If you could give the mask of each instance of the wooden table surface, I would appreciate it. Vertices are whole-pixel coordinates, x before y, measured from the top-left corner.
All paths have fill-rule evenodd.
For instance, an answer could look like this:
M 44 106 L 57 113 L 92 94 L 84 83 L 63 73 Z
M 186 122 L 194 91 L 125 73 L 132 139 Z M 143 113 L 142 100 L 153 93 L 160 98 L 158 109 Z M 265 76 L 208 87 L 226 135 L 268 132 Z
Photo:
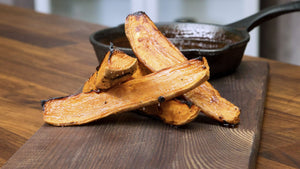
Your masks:
M 42 117 L 40 100 L 57 96 L 63 96 L 72 93 L 77 90 L 95 69 L 98 63 L 96 57 L 88 39 L 89 35 L 95 31 L 105 27 L 98 25 L 52 15 L 39 14 L 29 10 L 2 5 L 0 5 L 0 117 L 0 167 L 44 124 Z M 300 71 L 300 67 L 280 62 L 246 56 L 244 59 L 249 60 L 265 60 L 269 62 L 270 66 L 270 71 L 263 126 L 259 152 L 256 167 L 261 168 L 300 168 Z

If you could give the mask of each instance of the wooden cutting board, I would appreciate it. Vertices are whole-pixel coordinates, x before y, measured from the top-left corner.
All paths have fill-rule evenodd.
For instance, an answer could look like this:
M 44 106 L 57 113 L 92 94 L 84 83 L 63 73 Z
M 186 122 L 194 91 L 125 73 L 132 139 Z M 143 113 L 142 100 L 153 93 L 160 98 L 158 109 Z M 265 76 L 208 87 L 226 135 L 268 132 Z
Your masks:
M 184 126 L 176 127 L 167 125 L 158 120 L 144 116 L 131 112 L 115 115 L 97 121 L 84 126 L 68 127 L 55 127 L 45 124 L 12 156 L 3 168 L 79 168 L 126 168 L 130 169 L 135 168 L 160 168 L 164 169 L 171 168 L 231 168 L 255 168 L 257 154 L 258 150 L 263 117 L 268 71 L 268 64 L 265 62 L 251 61 L 244 61 L 240 66 L 236 72 L 228 76 L 210 81 L 220 92 L 220 94 L 241 108 L 241 120 L 240 125 L 236 128 L 223 127 L 213 120 L 201 115 L 194 121 Z

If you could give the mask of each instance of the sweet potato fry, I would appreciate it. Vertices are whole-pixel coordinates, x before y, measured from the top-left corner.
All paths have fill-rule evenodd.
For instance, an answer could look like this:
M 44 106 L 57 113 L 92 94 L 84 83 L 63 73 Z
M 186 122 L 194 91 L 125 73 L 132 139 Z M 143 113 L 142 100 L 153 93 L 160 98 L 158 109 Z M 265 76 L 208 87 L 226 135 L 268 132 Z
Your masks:
M 136 70 L 137 68 L 137 59 L 130 56 L 118 50 L 113 49 L 107 53 L 103 61 L 98 69 L 90 78 L 84 85 L 83 90 L 83 92 L 90 92 L 91 90 L 102 89 L 107 89 L 115 85 L 125 81 L 131 78 L 131 77 Z
M 177 48 L 161 33 L 147 15 L 143 12 L 137 12 L 127 16 L 125 24 L 125 31 L 126 35 L 135 54 L 142 63 L 149 69 L 153 72 L 155 72 L 166 67 L 183 62 L 187 60 L 178 48 Z M 186 98 L 201 108 L 201 109 L 206 115 L 211 117 L 221 122 L 226 122 L 231 124 L 235 124 L 239 122 L 239 116 L 240 112 L 239 108 L 220 96 L 217 90 L 212 87 L 209 82 L 205 82 L 195 90 L 193 90 L 188 93 L 184 94 L 185 98 Z
M 170 100 L 163 102 L 158 105 L 154 104 L 154 105 L 147 106 L 140 109 L 139 110 L 146 114 L 155 116 L 159 118 L 166 123 L 172 125 L 183 125 L 188 123 L 196 118 L 201 110 L 198 106 L 195 105 L 190 102 L 184 101 L 175 98 L 175 99 Z M 146 75 L 150 73 L 152 71 L 150 71 L 146 68 L 139 62 L 138 67 L 136 71 L 133 75 L 132 77 L 134 78 L 138 78 Z
M 171 100 L 160 103 L 160 106 L 156 105 L 157 104 L 144 107 L 140 109 L 139 110 L 149 115 L 152 115 L 157 117 L 164 121 L 166 123 L 172 125 L 183 125 L 193 120 L 197 116 L 200 111 L 200 107 L 193 105 L 189 105 L 176 99 L 175 100 Z M 97 90 L 97 88 L 95 85 L 96 78 L 97 72 L 95 72 L 84 85 L 83 92 L 88 92 L 93 90 Z M 132 76 L 132 78 L 139 78 L 146 75 L 151 73 L 151 71 L 150 71 L 139 62 L 138 63 L 137 69 L 135 72 Z
M 79 94 L 61 98 L 55 98 L 43 102 L 43 115 L 44 121 L 50 124 L 59 126 L 78 125 L 87 123 L 107 116 L 113 114 L 136 109 L 153 104 L 157 104 L 164 100 L 169 100 L 175 97 L 179 96 L 196 87 L 208 79 L 209 70 L 204 66 L 207 65 L 206 60 L 201 61 L 197 59 L 193 59 L 156 72 L 142 77 L 131 80 L 116 86 L 106 91 L 98 92 L 94 91 L 87 93 L 81 93 Z
M 159 106 L 155 105 L 146 106 L 141 109 L 144 113 L 151 115 L 153 115 L 158 117 L 166 123 L 168 124 L 175 125 L 177 126 L 186 124 L 195 119 L 198 115 L 200 111 L 199 107 L 193 104 L 188 104 L 181 101 L 175 98 L 162 103 L 161 102 Z

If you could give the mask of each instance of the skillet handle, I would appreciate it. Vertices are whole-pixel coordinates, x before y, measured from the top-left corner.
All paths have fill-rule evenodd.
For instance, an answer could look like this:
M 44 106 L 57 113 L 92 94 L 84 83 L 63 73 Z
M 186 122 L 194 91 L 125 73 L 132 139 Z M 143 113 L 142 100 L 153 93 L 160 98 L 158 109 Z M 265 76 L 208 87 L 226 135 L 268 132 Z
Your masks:
M 255 27 L 262 23 L 280 15 L 296 11 L 300 11 L 300 1 L 295 1 L 297 2 L 293 2 L 280 5 L 273 6 L 262 10 L 259 12 L 248 17 L 233 23 L 226 25 L 226 26 L 238 28 L 242 29 L 246 29 L 249 32 Z

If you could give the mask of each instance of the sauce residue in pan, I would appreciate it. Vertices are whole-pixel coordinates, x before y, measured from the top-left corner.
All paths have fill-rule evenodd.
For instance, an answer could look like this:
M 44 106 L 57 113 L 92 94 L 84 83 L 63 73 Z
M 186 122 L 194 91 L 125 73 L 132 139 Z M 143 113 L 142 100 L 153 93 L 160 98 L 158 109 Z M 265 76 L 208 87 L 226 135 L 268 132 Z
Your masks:
M 173 44 L 179 48 L 179 50 L 186 49 L 220 49 L 232 43 L 231 41 L 214 41 L 204 40 L 199 38 L 195 38 L 181 39 L 175 38 L 177 39 L 169 39 Z
M 224 47 L 233 43 L 235 41 L 228 39 L 224 41 L 219 41 L 206 39 L 200 38 L 190 37 L 188 38 L 169 38 L 170 41 L 177 47 L 181 50 L 184 49 L 220 49 Z M 126 37 L 117 37 L 119 38 L 110 39 L 110 41 L 108 41 L 108 39 L 99 39 L 100 42 L 109 45 L 110 43 L 112 40 L 113 43 L 114 45 L 118 47 L 126 48 L 130 48 L 130 45 Z
M 99 42 L 104 44 L 109 45 L 111 41 L 114 45 L 114 46 L 118 47 L 127 48 L 131 48 L 131 47 L 128 40 L 125 36 L 120 36 L 122 37 L 118 37 L 110 39 L 107 38 L 97 39 Z

